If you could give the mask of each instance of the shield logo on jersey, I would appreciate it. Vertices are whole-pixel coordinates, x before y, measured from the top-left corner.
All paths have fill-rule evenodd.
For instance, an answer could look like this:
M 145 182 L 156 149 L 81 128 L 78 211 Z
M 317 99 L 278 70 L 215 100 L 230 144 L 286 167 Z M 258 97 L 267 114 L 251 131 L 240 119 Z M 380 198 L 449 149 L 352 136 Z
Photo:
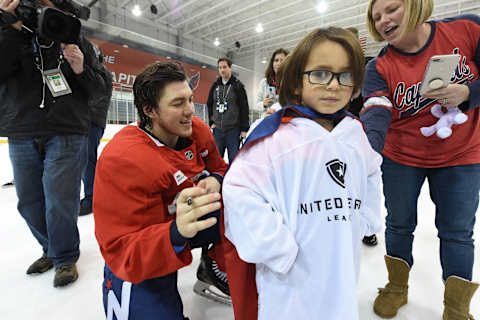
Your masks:
M 192 160 L 194 157 L 194 155 L 192 151 L 190 150 L 189 150 L 185 152 L 185 156 L 187 160 Z
M 339 159 L 335 159 L 326 163 L 327 172 L 328 172 L 330 176 L 333 180 L 335 182 L 343 188 L 345 188 L 345 179 L 344 181 L 346 170 L 346 164 L 339 160 Z

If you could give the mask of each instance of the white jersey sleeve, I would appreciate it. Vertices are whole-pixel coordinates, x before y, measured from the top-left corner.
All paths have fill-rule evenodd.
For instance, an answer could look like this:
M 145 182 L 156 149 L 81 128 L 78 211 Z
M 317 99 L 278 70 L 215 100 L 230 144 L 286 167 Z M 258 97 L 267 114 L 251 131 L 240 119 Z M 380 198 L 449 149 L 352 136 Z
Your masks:
M 361 215 L 365 218 L 367 227 L 365 231 L 365 235 L 369 236 L 381 231 L 381 219 L 380 215 L 381 209 L 381 172 L 380 167 L 382 160 L 381 156 L 369 146 L 367 146 L 370 151 L 366 152 L 369 156 L 370 162 L 367 170 L 368 174 L 367 183 L 367 195 Z
M 222 190 L 225 209 L 225 235 L 234 244 L 241 259 L 247 262 L 264 265 L 274 272 L 284 274 L 288 272 L 295 261 L 298 250 L 294 237 L 283 222 L 283 215 L 277 211 L 275 191 L 272 179 L 272 168 L 266 164 L 265 154 L 253 146 L 248 150 L 239 154 L 231 166 L 224 179 Z

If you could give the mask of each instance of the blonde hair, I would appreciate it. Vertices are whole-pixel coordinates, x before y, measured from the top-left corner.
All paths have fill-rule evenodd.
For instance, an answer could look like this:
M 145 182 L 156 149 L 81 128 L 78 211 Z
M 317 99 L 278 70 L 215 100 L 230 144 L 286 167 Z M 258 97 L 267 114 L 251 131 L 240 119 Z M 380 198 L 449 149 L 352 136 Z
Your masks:
M 412 31 L 417 27 L 427 21 L 427 20 L 432 14 L 434 5 L 432 0 L 403 0 L 404 4 L 404 10 L 405 10 L 402 23 L 402 28 L 401 32 L 402 36 Z M 377 0 L 370 0 L 367 11 L 367 24 L 368 30 L 373 39 L 378 42 L 384 41 L 384 39 L 376 29 L 375 26 L 375 22 L 372 15 L 373 6 Z
M 330 27 L 325 29 L 316 29 L 311 32 L 300 41 L 295 48 L 286 58 L 280 66 L 278 73 L 280 81 L 279 88 L 279 101 L 282 106 L 293 104 L 297 104 L 301 102 L 301 96 L 296 93 L 303 88 L 303 74 L 307 61 L 312 50 L 316 45 L 324 41 L 331 41 L 340 44 L 345 50 L 349 57 L 349 62 L 354 81 L 353 93 L 361 90 L 365 71 L 365 60 L 363 51 L 358 40 L 353 33 L 345 29 L 334 27 Z

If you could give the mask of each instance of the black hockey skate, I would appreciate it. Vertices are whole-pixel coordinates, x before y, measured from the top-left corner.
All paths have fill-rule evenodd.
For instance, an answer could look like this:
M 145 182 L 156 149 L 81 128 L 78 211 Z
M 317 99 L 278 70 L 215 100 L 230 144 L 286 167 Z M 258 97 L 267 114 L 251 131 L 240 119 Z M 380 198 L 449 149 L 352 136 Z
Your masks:
M 365 236 L 362 241 L 365 245 L 370 246 L 376 246 L 378 242 L 375 234 L 374 234 L 370 236 Z
M 197 270 L 197 279 L 198 279 L 193 288 L 194 292 L 216 302 L 231 305 L 230 291 L 229 289 L 227 275 L 219 269 L 217 264 L 213 259 L 208 256 L 208 250 L 204 247 L 202 250 L 201 258 L 199 266 Z

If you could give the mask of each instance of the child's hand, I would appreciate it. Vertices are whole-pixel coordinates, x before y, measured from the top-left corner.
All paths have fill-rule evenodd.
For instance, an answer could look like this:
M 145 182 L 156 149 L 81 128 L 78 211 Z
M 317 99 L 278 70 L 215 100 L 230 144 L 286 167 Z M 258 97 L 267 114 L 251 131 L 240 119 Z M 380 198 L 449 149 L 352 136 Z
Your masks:
M 197 220 L 207 214 L 220 209 L 220 193 L 216 192 L 208 193 L 206 188 L 200 187 L 193 187 L 182 190 L 177 200 L 176 222 L 179 233 L 186 238 L 193 238 L 198 232 L 211 227 L 217 222 L 217 218 L 213 217 L 204 220 Z

